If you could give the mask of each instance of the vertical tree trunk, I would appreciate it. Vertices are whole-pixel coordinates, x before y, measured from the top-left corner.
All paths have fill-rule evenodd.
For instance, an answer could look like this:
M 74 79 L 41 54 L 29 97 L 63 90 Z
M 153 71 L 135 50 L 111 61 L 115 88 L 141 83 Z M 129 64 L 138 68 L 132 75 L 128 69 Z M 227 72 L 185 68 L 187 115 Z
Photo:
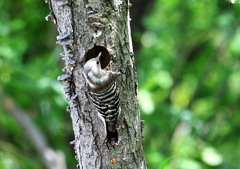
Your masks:
M 49 0 L 48 2 L 52 12 L 47 16 L 46 20 L 52 20 L 56 23 L 59 34 L 57 37 L 57 43 L 63 46 L 64 51 L 61 55 L 65 62 L 65 66 L 64 70 L 66 74 L 60 76 L 59 80 L 66 84 L 65 93 L 70 106 L 67 108 L 71 115 L 75 137 L 74 143 L 78 161 L 79 168 L 84 169 L 112 168 L 133 169 L 145 169 L 146 167 L 142 142 L 140 114 L 137 97 L 137 84 L 132 45 L 129 22 L 129 4 L 128 0 Z M 121 113 L 119 117 L 119 130 L 118 128 L 119 137 L 118 144 L 114 145 L 108 145 L 104 142 L 105 136 L 103 123 L 99 118 L 97 114 L 97 110 L 89 100 L 86 86 L 82 71 L 85 60 L 95 56 L 100 50 L 107 56 L 111 56 L 106 58 L 106 62 L 110 59 L 110 68 L 113 72 L 117 72 L 117 84 L 120 90 L 120 99 Z

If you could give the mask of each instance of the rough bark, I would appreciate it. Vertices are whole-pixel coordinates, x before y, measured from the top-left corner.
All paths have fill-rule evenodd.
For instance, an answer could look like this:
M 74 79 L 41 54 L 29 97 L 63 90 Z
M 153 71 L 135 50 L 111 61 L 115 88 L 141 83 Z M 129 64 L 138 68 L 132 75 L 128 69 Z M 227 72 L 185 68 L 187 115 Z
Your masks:
M 106 0 L 90 0 L 92 1 L 82 0 L 69 1 L 65 0 L 48 0 L 51 11 L 52 10 L 51 14 L 47 16 L 46 20 L 51 20 L 56 23 L 59 34 L 57 43 L 63 46 L 64 51 L 61 55 L 65 62 L 65 66 L 64 70 L 66 74 L 59 77 L 59 80 L 63 82 L 67 86 L 64 90 L 70 106 L 67 109 L 70 113 L 72 120 L 75 139 L 72 143 L 75 144 L 75 151 L 77 155 L 78 163 L 78 167 L 82 169 L 114 168 L 133 169 L 146 169 L 142 140 L 140 114 L 137 97 L 137 84 L 132 45 L 129 22 L 129 4 L 128 0 L 116 0 L 112 1 Z M 89 100 L 87 94 L 85 81 L 82 71 L 83 66 L 86 60 L 94 56 L 99 51 L 104 52 L 106 56 L 111 56 L 105 58 L 107 63 L 109 58 L 111 60 L 109 68 L 114 72 L 117 72 L 117 83 L 120 90 L 121 112 L 118 122 L 118 126 L 119 140 L 117 145 L 108 145 L 104 142 L 105 138 L 104 127 L 102 122 L 97 115 L 97 111 Z

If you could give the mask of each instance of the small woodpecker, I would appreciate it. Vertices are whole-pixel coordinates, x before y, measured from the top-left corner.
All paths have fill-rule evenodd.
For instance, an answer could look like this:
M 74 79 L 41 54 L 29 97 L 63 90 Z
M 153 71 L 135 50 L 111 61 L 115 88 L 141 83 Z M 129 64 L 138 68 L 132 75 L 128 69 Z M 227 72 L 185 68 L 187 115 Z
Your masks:
M 114 143 L 113 142 L 117 143 L 118 139 L 118 134 L 116 128 L 117 121 L 120 110 L 119 103 L 119 91 L 116 85 L 116 82 L 115 77 L 112 72 L 102 68 L 101 65 L 100 59 L 102 52 L 100 52 L 97 57 L 91 59 L 86 62 L 84 66 L 83 73 L 86 80 L 87 84 L 88 93 L 93 104 L 96 108 L 98 111 L 98 115 L 103 122 L 105 127 L 106 137 L 106 141 L 110 143 Z

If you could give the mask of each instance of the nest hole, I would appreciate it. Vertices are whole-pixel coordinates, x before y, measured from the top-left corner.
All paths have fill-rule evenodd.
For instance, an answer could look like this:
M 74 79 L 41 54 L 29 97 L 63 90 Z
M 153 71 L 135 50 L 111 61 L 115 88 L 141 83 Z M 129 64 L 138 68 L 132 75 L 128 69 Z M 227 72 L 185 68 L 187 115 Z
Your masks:
M 110 55 L 110 54 L 106 48 L 102 46 L 94 46 L 93 48 L 87 51 L 84 57 L 85 58 L 85 62 L 86 62 L 91 59 L 98 56 L 99 53 L 102 52 L 100 59 L 101 67 L 103 69 L 107 67 L 109 65 L 111 56 Z

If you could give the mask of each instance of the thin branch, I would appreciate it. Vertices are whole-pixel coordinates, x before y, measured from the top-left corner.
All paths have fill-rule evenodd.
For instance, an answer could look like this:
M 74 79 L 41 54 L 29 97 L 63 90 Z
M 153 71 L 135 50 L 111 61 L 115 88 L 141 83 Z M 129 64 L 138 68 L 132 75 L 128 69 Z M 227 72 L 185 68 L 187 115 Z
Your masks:
M 0 90 L 0 100 L 2 104 L 3 102 L 3 107 L 7 113 L 8 112 L 12 116 L 21 127 L 23 129 L 24 133 L 29 139 L 29 140 L 43 160 L 45 165 L 49 169 L 64 169 L 68 168 L 66 167 L 65 158 L 63 153 L 58 151 L 59 152 L 55 151 L 48 146 L 45 138 L 43 134 L 35 127 L 30 118 L 26 115 L 28 113 L 26 113 L 16 105 L 12 98 L 7 97 L 3 97 L 3 95 Z

